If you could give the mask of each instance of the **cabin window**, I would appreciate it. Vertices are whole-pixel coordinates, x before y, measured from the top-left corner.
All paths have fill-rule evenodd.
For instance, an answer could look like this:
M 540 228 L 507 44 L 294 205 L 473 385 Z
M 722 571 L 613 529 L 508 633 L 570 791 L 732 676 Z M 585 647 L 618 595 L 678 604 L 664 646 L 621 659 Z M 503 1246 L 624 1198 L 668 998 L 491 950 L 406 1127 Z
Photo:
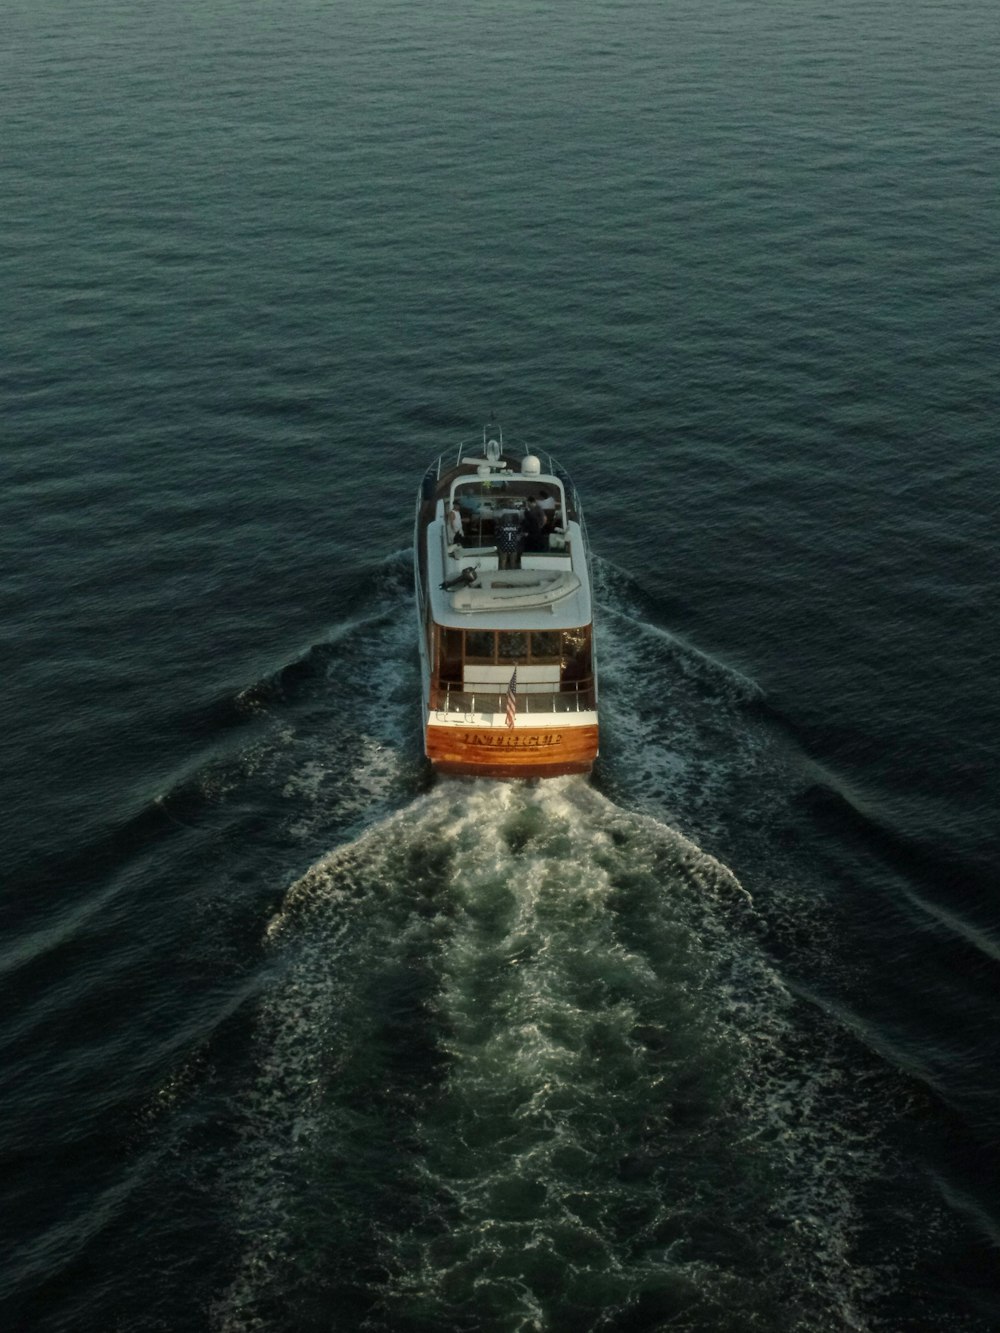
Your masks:
M 586 626 L 577 630 L 567 631 L 563 634 L 562 668 L 561 675 L 563 684 L 579 681 L 591 675 L 591 654 L 590 631 Z
M 462 661 L 503 665 L 511 662 L 561 664 L 565 677 L 578 679 L 590 675 L 591 640 L 589 627 L 564 631 L 522 631 L 464 630 L 442 627 L 440 631 L 439 658 L 442 678 L 459 679 Z
M 501 631 L 497 634 L 498 646 L 498 658 L 501 663 L 512 662 L 526 662 L 528 658 L 527 632 Z
M 493 631 L 465 631 L 465 654 L 466 660 L 482 661 L 493 663 L 495 659 L 495 636 Z M 461 634 L 462 630 L 455 633 Z
M 462 662 L 463 632 L 459 629 L 441 627 L 440 633 L 440 678 L 443 683 L 462 684 Z
M 537 662 L 555 662 L 560 661 L 562 636 L 559 631 L 532 631 L 530 637 L 530 652 L 531 660 Z

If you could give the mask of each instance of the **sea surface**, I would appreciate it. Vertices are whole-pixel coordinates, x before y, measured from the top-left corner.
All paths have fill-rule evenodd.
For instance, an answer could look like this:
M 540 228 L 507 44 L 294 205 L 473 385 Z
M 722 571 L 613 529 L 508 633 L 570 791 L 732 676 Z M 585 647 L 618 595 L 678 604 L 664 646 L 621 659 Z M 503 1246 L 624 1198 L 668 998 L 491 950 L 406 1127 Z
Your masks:
M 281 0 L 6 0 L 1 21 L 3 203 L 0 226 L 0 607 L 3 641 L 0 940 L 0 1328 L 13 1333 L 982 1333 L 1000 1328 L 1000 660 L 999 647 L 1000 22 L 994 0 Z M 594 552 L 603 750 L 592 777 L 526 784 L 435 780 L 422 759 L 410 541 L 416 488 L 430 460 L 480 431 L 493 412 L 506 431 L 556 455 L 578 483 Z

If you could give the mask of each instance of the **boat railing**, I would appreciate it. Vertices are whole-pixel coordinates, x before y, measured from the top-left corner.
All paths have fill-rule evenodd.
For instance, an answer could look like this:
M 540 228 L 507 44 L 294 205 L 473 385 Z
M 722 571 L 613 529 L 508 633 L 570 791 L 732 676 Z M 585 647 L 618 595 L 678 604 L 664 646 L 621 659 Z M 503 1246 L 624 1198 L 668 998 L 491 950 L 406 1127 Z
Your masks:
M 568 492 L 576 490 L 564 467 L 548 452 L 533 446 L 523 439 L 506 437 L 498 432 L 498 441 L 504 453 L 519 453 L 522 457 L 532 455 L 539 458 L 546 473 L 561 478 Z M 487 441 L 480 437 L 460 441 L 453 462 L 450 454 L 441 454 L 427 470 L 427 479 L 439 480 L 443 472 L 470 459 L 482 459 Z
M 443 473 L 470 460 L 481 460 L 491 440 L 485 437 L 461 441 L 453 463 L 451 454 L 441 454 L 425 473 L 417 500 L 418 522 L 422 506 L 433 499 Z M 522 439 L 506 439 L 497 427 L 496 442 L 504 452 L 519 452 L 522 456 L 533 455 L 539 459 L 545 474 L 556 477 L 563 484 L 568 514 L 574 519 L 582 512 L 576 487 L 565 468 L 548 452 L 535 448 Z
M 590 711 L 596 708 L 596 694 L 592 682 L 581 682 L 578 688 L 533 693 L 518 691 L 517 714 L 548 713 L 568 713 Z M 436 711 L 467 714 L 480 713 L 505 713 L 508 704 L 505 690 L 486 689 L 471 691 L 452 689 L 445 686 L 432 691 L 431 708 Z

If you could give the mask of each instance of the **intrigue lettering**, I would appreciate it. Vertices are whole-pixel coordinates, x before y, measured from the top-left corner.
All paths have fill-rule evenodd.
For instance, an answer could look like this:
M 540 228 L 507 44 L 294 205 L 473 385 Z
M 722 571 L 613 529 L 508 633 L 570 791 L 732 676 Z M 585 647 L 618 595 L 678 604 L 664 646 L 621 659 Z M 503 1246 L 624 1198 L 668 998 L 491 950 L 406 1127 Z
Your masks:
M 467 738 L 467 743 L 474 746 L 489 748 L 499 748 L 510 750 L 532 749 L 560 744 L 563 738 L 562 733 L 534 733 L 525 736 L 507 733 L 488 732 L 472 732 Z

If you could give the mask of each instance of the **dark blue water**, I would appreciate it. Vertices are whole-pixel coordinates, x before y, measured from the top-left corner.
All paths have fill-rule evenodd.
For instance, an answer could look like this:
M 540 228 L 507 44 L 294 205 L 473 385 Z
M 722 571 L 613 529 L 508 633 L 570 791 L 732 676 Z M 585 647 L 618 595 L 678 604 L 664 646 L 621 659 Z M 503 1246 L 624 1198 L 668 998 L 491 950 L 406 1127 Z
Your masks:
M 4 12 L 0 602 L 3 614 L 2 1269 L 3 1328 L 77 1331 L 691 1330 L 699 1333 L 984 1330 L 1000 1327 L 1000 923 L 995 889 L 1000 807 L 995 429 L 1000 26 L 987 3 L 487 1 L 470 9 L 380 1 L 12 3 Z M 408 545 L 415 488 L 430 458 L 480 429 L 489 412 L 570 467 L 584 500 L 597 566 L 603 741 L 595 776 L 533 785 L 433 782 L 422 763 Z

